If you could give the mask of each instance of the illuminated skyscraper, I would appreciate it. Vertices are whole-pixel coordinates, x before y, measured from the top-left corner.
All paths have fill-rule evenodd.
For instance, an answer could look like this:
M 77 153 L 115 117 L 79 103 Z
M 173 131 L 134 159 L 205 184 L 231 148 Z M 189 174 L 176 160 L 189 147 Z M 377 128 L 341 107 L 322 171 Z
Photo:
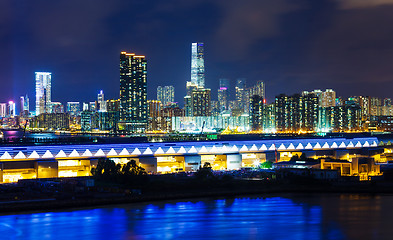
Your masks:
M 170 104 L 174 102 L 174 87 L 172 86 L 167 86 L 161 87 L 163 86 L 158 86 L 157 89 L 157 100 L 161 102 L 163 106 L 169 105 Z
M 147 64 L 145 56 L 138 56 L 133 53 L 121 52 L 120 57 L 120 121 L 127 131 L 134 132 L 145 132 L 147 125 Z
M 192 47 L 191 66 L 191 84 L 200 88 L 204 88 L 205 84 L 205 78 L 204 57 L 204 44 L 200 42 L 195 42 L 197 43 L 192 43 Z
M 51 73 L 49 72 L 35 72 L 36 88 L 36 116 L 37 116 L 42 113 L 50 113 L 51 111 Z
M 98 95 L 97 99 L 98 111 L 101 112 L 105 112 L 107 111 L 106 102 L 104 98 L 104 94 L 102 90 L 101 90 L 99 94 Z
M 219 79 L 218 99 L 218 102 L 220 111 L 228 110 L 228 104 L 229 96 L 228 92 L 229 86 L 229 80 L 227 79 L 221 78 L 223 79 Z

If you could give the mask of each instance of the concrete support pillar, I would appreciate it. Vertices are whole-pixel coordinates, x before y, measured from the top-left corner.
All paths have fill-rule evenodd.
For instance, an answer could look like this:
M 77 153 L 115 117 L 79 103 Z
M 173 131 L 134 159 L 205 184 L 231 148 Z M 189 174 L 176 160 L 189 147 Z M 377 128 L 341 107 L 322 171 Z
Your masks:
M 199 155 L 186 155 L 185 157 L 184 155 L 185 167 L 185 171 L 196 171 L 200 168 L 201 164 L 201 156 Z
M 227 170 L 237 170 L 241 168 L 242 164 L 242 155 L 240 154 L 228 154 L 227 156 L 226 154 L 227 160 Z
M 144 169 L 149 173 L 157 173 L 157 158 L 152 156 L 148 156 L 150 157 L 141 157 L 139 158 L 139 162 Z

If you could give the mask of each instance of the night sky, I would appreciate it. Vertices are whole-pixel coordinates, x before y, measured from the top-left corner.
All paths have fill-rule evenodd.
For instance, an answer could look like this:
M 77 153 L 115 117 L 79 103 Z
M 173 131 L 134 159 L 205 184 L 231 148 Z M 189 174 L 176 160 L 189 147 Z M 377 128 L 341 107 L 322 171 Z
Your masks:
M 365 95 L 384 97 L 393 97 L 393 0 L 197 0 L 165 0 L 160 1 L 140 0 L 0 0 L 0 103 L 28 93 L 30 97 L 30 106 L 34 109 L 34 71 L 52 71 L 52 101 L 94 101 L 102 88 L 108 98 L 119 98 L 119 55 L 122 50 L 147 56 L 148 65 L 148 99 L 155 99 L 157 85 L 175 85 L 175 100 L 182 104 L 186 81 L 190 79 L 191 42 L 205 42 L 206 86 L 212 88 L 213 99 L 216 99 L 219 78 L 229 78 L 233 88 L 236 78 L 247 78 L 248 87 L 260 79 L 266 82 L 267 102 L 272 102 L 275 96 L 281 93 L 291 94 L 307 90 L 333 88 L 340 96 Z

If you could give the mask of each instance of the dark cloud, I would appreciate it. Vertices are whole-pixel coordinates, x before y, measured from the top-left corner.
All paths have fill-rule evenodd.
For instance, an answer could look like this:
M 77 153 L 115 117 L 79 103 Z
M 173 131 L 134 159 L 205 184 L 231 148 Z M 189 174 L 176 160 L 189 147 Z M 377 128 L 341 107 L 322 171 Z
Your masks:
M 262 0 L 239 1 L 235 0 L 222 0 L 217 2 L 222 10 L 222 17 L 214 38 L 220 54 L 225 58 L 241 58 L 248 57 L 252 51 L 251 47 L 263 39 L 275 37 L 281 33 L 282 25 L 280 27 L 282 15 L 300 8 L 300 6 L 294 4 L 290 1 L 284 0 L 266 1 Z
M 263 0 L 195 0 L 191 1 L 177 0 L 158 1 L 98 0 L 58 0 L 54 1 L 40 0 L 22 0 L 18 1 L 0 0 L 0 80 L 4 87 L 0 91 L 0 102 L 7 100 L 13 94 L 15 99 L 26 92 L 34 94 L 34 71 L 53 71 L 53 99 L 61 101 L 79 100 L 84 101 L 94 100 L 99 89 L 103 89 L 107 97 L 118 98 L 118 54 L 123 50 L 146 55 L 148 60 L 148 97 L 154 99 L 157 85 L 174 84 L 176 91 L 176 100 L 181 102 L 185 92 L 185 82 L 190 78 L 190 42 L 205 41 L 206 82 L 215 94 L 219 77 L 227 77 L 233 81 L 240 76 L 248 79 L 248 86 L 260 79 L 267 83 L 267 93 L 270 100 L 279 93 L 292 93 L 315 88 L 334 88 L 339 94 L 348 95 L 366 94 L 378 96 L 389 96 L 392 85 L 393 53 L 393 34 L 389 23 L 393 22 L 393 0 L 277 0 L 273 1 Z
M 386 6 L 383 8 L 357 8 L 353 10 L 340 11 L 336 12 L 329 28 L 324 31 L 315 38 L 315 42 L 311 49 L 311 62 L 319 76 L 335 85 L 338 88 L 344 84 L 351 86 L 350 89 L 346 89 L 344 93 L 355 95 L 359 92 L 363 94 L 385 95 L 389 95 L 386 86 L 393 87 L 393 32 L 391 27 L 388 23 L 393 22 L 393 6 Z

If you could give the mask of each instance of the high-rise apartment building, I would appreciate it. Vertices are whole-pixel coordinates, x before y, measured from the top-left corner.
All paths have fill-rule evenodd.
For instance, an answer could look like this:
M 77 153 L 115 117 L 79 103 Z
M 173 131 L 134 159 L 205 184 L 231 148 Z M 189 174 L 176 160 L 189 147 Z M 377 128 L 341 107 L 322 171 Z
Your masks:
M 205 78 L 204 57 L 204 44 L 201 42 L 195 42 L 197 43 L 192 43 L 191 66 L 191 84 L 200 88 L 204 88 L 205 84 Z
M 42 113 L 48 113 L 52 112 L 51 99 L 51 73 L 49 72 L 35 72 L 36 90 L 36 116 L 37 116 Z
M 263 130 L 263 114 L 264 100 L 262 96 L 256 95 L 252 95 L 250 99 L 250 126 L 253 131 L 259 131 Z
M 314 131 L 318 125 L 318 98 L 313 94 L 306 94 L 302 95 L 296 94 L 292 96 L 287 96 L 283 94 L 276 97 L 275 103 L 276 127 L 277 131 L 286 132 L 310 131 Z
M 211 91 L 212 90 L 208 89 L 201 88 L 193 91 L 191 96 L 192 110 L 192 116 L 210 116 L 211 114 Z
M 133 132 L 145 132 L 147 125 L 147 62 L 145 56 L 140 56 L 133 53 L 121 52 L 120 57 L 120 121 L 122 125 L 124 125 L 126 131 Z
M 336 92 L 334 90 L 330 89 L 326 89 L 325 91 L 321 93 L 319 99 L 319 103 L 320 107 L 334 107 L 336 104 Z
M 172 86 L 158 86 L 157 89 L 157 100 L 160 101 L 163 106 L 166 106 L 174 102 L 174 92 L 175 94 L 174 87 Z

